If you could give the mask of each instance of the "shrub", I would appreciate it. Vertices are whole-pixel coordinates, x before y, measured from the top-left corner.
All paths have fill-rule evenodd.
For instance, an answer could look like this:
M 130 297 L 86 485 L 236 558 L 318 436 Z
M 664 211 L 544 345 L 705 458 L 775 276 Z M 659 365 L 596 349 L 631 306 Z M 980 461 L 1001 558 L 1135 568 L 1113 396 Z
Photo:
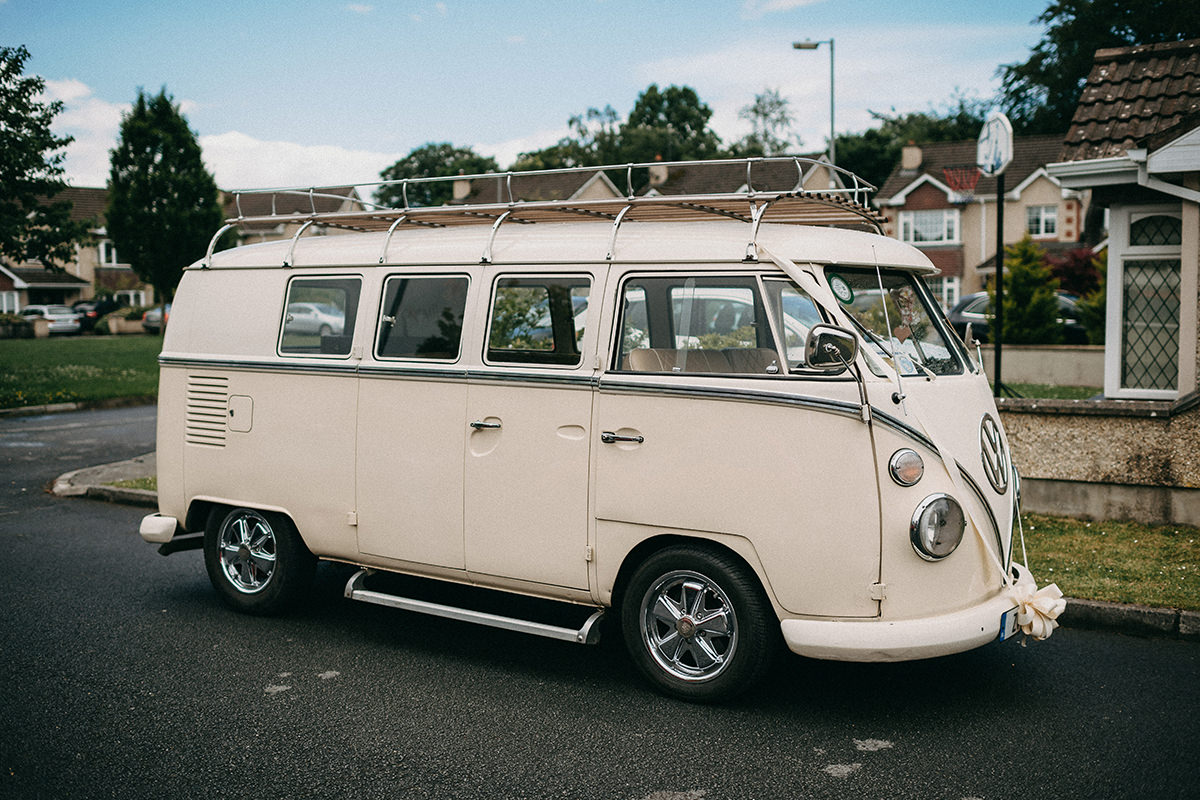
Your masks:
M 1057 320 L 1059 314 L 1057 297 L 1058 281 L 1051 276 L 1044 250 L 1027 235 L 1022 240 L 1006 248 L 1003 308 L 1003 342 L 1007 344 L 1058 344 L 1061 340 L 1062 332 Z M 992 306 L 996 305 L 992 291 Z

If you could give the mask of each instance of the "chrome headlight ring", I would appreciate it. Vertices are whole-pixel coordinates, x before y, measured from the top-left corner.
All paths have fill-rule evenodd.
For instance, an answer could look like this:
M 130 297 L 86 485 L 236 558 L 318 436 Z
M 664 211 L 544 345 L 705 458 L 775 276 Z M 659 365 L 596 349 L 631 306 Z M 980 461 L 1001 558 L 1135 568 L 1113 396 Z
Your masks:
M 914 550 L 922 559 L 933 562 L 941 560 L 950 555 L 961 543 L 966 525 L 965 514 L 960 504 L 951 496 L 943 493 L 938 493 L 925 498 L 914 511 L 910 525 L 910 540 Z

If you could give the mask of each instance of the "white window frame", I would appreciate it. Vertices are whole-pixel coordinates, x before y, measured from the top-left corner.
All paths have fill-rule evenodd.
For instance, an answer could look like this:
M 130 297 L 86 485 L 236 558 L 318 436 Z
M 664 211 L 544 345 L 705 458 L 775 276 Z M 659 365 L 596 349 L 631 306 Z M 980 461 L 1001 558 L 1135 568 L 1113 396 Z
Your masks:
M 1058 205 L 1032 205 L 1026 207 L 1026 230 L 1034 239 L 1055 239 L 1058 235 Z M 1047 222 L 1051 229 L 1047 231 Z
M 1195 327 L 1191 326 L 1191 339 L 1184 317 L 1188 297 L 1196 297 L 1196 285 L 1188 279 L 1189 272 L 1182 264 L 1183 245 L 1135 246 L 1130 245 L 1130 229 L 1133 223 L 1150 216 L 1167 216 L 1182 220 L 1181 207 L 1177 205 L 1140 205 L 1128 206 L 1114 205 L 1111 209 L 1111 219 L 1106 297 L 1105 396 L 1116 399 L 1175 400 L 1185 392 L 1189 376 L 1187 359 L 1194 357 L 1185 348 L 1195 343 Z M 1124 267 L 1126 260 L 1137 261 L 1154 259 L 1181 260 L 1181 314 L 1178 345 L 1180 349 L 1177 360 L 1179 367 L 1175 389 L 1125 388 L 1121 384 L 1124 320 Z M 1187 226 L 1183 226 L 1184 238 L 1188 236 Z
M 936 209 L 901 211 L 899 215 L 899 222 L 900 240 L 917 246 L 934 245 L 956 245 L 961 244 L 960 210 L 955 208 Z M 931 218 L 936 214 L 941 214 L 941 228 L 943 238 L 918 240 L 914 235 L 917 228 L 918 215 L 926 215 Z
M 146 294 L 144 290 L 118 290 L 113 294 L 117 300 L 133 307 L 143 307 L 147 305 L 146 298 Z
M 926 279 L 931 292 L 942 306 L 943 310 L 948 312 L 961 298 L 961 276 L 936 276 Z
M 0 313 L 11 313 L 16 314 L 19 310 L 19 293 L 16 291 L 0 291 Z
M 114 243 L 110 240 L 106 239 L 102 239 L 98 245 L 98 250 L 99 262 L 101 266 L 116 266 L 120 263 L 117 258 L 117 251 Z

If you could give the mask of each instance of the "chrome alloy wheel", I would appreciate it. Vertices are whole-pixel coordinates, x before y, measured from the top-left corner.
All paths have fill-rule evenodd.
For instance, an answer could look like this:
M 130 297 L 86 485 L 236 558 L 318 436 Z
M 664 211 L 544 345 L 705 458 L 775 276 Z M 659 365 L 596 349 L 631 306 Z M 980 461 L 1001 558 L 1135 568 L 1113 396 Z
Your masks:
M 276 534 L 267 520 L 256 512 L 246 509 L 240 509 L 227 517 L 221 525 L 218 542 L 218 554 L 221 571 L 233 588 L 244 594 L 256 594 L 265 588 L 275 572 L 277 548 Z
M 722 673 L 731 662 L 737 645 L 737 620 L 732 603 L 720 586 L 700 573 L 689 571 L 675 571 L 662 576 L 649 588 L 642 600 L 642 638 L 647 650 L 660 667 L 678 679 L 695 682 L 709 680 Z

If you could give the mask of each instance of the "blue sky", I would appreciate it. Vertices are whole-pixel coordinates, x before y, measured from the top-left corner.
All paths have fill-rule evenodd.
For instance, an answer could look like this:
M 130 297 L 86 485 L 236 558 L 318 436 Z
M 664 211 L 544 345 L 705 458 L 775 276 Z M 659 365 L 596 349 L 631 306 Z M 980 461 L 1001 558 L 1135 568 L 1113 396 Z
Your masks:
M 829 55 L 825 44 L 817 51 L 794 51 L 792 41 L 835 39 L 836 130 L 843 132 L 869 128 L 871 111 L 914 111 L 945 103 L 956 90 L 987 97 L 996 90 L 996 66 L 1024 60 L 1043 32 L 1033 21 L 1049 0 L 902 0 L 693 0 L 689 2 L 606 0 L 473 0 L 231 2 L 114 0 L 0 0 L 0 42 L 29 48 L 27 71 L 46 78 L 48 96 L 66 103 L 56 130 L 76 136 L 66 162 L 70 181 L 77 186 L 103 186 L 120 119 L 141 86 L 153 93 L 165 85 L 202 141 L 206 162 L 222 188 L 369 182 L 384 168 L 424 142 L 449 141 L 496 157 L 503 168 L 520 152 L 549 145 L 566 133 L 570 115 L 610 104 L 623 118 L 649 83 L 690 85 L 715 112 L 711 124 L 724 141 L 735 140 L 749 131 L 737 112 L 767 87 L 787 97 L 804 150 L 822 149 L 829 129 Z

